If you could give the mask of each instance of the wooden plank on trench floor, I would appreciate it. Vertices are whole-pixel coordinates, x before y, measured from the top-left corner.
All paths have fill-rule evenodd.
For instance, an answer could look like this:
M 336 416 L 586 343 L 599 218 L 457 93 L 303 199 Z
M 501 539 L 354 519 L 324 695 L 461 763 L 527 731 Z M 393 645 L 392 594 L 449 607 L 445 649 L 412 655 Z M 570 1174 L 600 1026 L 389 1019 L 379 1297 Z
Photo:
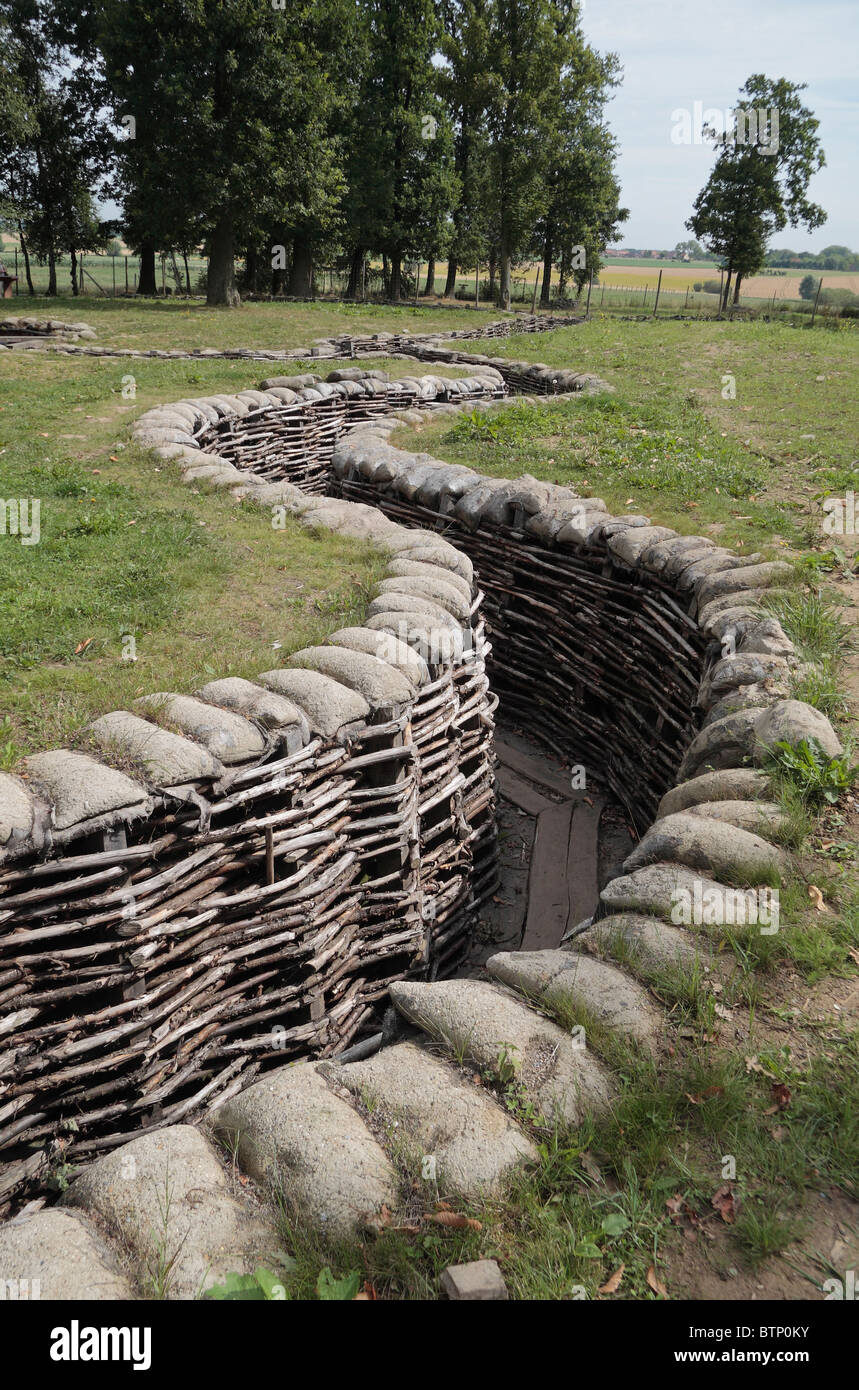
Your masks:
M 553 806 L 538 815 L 530 867 L 527 916 L 521 949 L 526 951 L 558 946 L 567 926 L 570 910 L 567 871 L 573 804 L 569 802 Z
M 538 785 L 552 790 L 566 797 L 572 796 L 572 787 L 569 778 L 556 769 L 551 768 L 541 759 L 531 757 L 504 741 L 496 734 L 494 745 L 496 754 L 501 764 Z
M 573 927 L 594 913 L 599 901 L 598 863 L 599 831 L 600 818 L 604 803 L 601 798 L 592 795 L 593 807 L 584 799 L 575 800 L 568 846 L 566 869 L 569 907 L 568 916 L 568 927 Z
M 533 816 L 537 816 L 554 804 L 537 791 L 532 785 L 503 764 L 497 768 L 497 784 L 501 795 L 508 801 Z

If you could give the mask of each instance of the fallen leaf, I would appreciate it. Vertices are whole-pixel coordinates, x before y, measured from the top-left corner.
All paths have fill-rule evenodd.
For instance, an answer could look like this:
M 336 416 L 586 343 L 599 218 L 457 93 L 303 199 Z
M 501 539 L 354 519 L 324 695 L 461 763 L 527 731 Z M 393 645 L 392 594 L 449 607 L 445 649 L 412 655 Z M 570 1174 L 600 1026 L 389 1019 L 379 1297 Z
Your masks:
M 662 1297 L 668 1298 L 668 1292 L 664 1284 L 658 1278 L 656 1274 L 654 1265 L 652 1263 L 647 1270 L 646 1280 L 649 1287 L 658 1295 Z
M 724 1020 L 731 1020 L 733 1017 L 732 1011 L 719 1003 L 714 1003 L 714 1011 L 716 1015 Z
M 482 1229 L 481 1223 L 477 1220 L 458 1213 L 446 1211 L 435 1213 L 425 1213 L 424 1219 L 436 1224 L 450 1228 L 478 1231 Z
M 86 639 L 77 646 L 74 653 L 76 655 L 80 654 L 85 651 L 94 639 L 92 638 Z
M 813 884 L 808 884 L 808 894 L 814 904 L 817 911 L 822 912 L 827 912 L 830 910 L 825 903 L 821 890 Z
M 717 1190 L 711 1199 L 711 1204 L 719 1213 L 726 1224 L 733 1224 L 735 1220 L 735 1201 L 730 1185 L 726 1184 Z
M 619 1288 L 625 1269 L 625 1265 L 621 1264 L 617 1270 L 612 1274 L 605 1284 L 598 1289 L 598 1292 L 602 1294 L 613 1294 Z
M 581 1156 L 580 1162 L 583 1169 L 590 1177 L 596 1181 L 602 1181 L 602 1172 L 597 1162 L 589 1152 L 585 1151 Z
M 702 1092 L 695 1095 L 686 1093 L 686 1097 L 693 1105 L 698 1105 L 711 1096 L 723 1093 L 724 1087 L 717 1085 L 713 1085 Z
M 670 1216 L 672 1223 L 679 1221 L 684 1213 L 684 1200 L 680 1194 L 676 1194 L 673 1198 L 667 1199 L 665 1204 Z
M 788 1086 L 783 1083 L 777 1082 L 772 1085 L 771 1090 L 773 1098 L 776 1103 L 776 1109 L 784 1109 L 788 1107 L 791 1101 L 791 1092 Z

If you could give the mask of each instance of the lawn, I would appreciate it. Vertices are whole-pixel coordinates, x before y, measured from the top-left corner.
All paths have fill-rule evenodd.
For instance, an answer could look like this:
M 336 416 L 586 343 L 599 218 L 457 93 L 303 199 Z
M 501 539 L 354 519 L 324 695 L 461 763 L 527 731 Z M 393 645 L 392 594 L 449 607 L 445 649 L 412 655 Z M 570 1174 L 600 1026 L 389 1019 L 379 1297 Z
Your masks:
M 128 362 L 10 353 L 3 355 L 0 453 L 3 498 L 40 498 L 40 544 L 25 547 L 17 536 L 0 536 L 0 765 L 9 769 L 24 754 L 65 743 L 85 721 L 160 688 L 189 692 L 211 678 L 234 674 L 252 676 L 279 663 L 295 648 L 320 640 L 335 628 L 363 618 L 369 589 L 381 573 L 382 556 L 365 544 L 325 533 L 313 536 L 294 523 L 275 531 L 266 512 L 201 484 L 185 485 L 178 469 L 130 443 L 131 420 L 160 401 L 258 385 L 262 363 L 135 361 L 136 400 L 121 397 Z M 127 635 L 135 638 L 136 660 L 128 659 Z
M 326 302 L 285 304 L 272 302 L 245 303 L 238 309 L 208 308 L 204 301 L 140 300 L 78 298 L 59 301 L 21 296 L 4 302 L 4 313 L 20 316 L 50 316 L 72 322 L 87 321 L 98 333 L 98 345 L 134 349 L 161 349 L 228 348 L 285 349 L 311 346 L 317 337 L 380 332 L 427 332 L 475 327 L 474 309 L 467 306 L 461 309 L 405 305 L 401 307 Z M 478 324 L 486 323 L 486 315 L 480 314 Z
M 823 494 L 852 488 L 859 473 L 854 451 L 859 407 L 854 386 L 859 365 L 859 332 L 796 329 L 767 323 L 652 321 L 631 322 L 599 317 L 586 324 L 493 344 L 493 353 L 595 372 L 614 388 L 614 393 L 551 406 L 530 404 L 491 411 L 478 409 L 452 426 L 446 419 L 421 429 L 420 449 L 490 474 L 514 478 L 525 471 L 599 497 L 617 514 L 641 512 L 684 533 L 705 533 L 739 549 L 805 547 L 821 528 Z

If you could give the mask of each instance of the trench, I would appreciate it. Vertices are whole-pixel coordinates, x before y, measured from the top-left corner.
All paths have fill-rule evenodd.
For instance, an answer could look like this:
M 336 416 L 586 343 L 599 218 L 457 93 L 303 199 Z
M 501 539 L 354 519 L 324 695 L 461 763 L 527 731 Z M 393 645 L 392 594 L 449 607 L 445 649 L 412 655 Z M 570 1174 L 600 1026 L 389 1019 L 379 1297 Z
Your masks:
M 458 964 L 459 974 L 475 969 L 494 950 L 554 948 L 600 911 L 600 890 L 622 871 L 623 860 L 654 817 L 661 796 L 673 784 L 684 753 L 699 727 L 695 703 L 706 646 L 671 584 L 621 564 L 603 545 L 583 546 L 579 553 L 543 547 L 527 535 L 522 514 L 476 530 L 418 500 L 369 483 L 357 470 L 339 477 L 331 469 L 331 455 L 343 430 L 387 412 L 375 406 L 351 409 L 348 419 L 322 401 L 308 432 L 307 413 L 263 410 L 223 422 L 201 437 L 201 444 L 271 482 L 287 481 L 310 493 L 370 504 L 401 525 L 439 532 L 472 560 L 490 643 L 486 669 L 498 699 L 496 748 L 497 762 L 498 881 L 493 892 L 482 894 L 467 955 Z M 502 368 L 506 389 L 528 390 L 527 378 Z M 401 405 L 417 403 L 407 393 Z

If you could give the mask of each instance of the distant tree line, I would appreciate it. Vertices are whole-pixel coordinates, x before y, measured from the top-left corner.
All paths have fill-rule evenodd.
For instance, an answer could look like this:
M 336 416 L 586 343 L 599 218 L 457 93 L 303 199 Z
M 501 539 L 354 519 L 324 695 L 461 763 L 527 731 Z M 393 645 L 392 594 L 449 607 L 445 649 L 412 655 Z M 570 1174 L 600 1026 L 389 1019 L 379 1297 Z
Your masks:
M 141 258 L 139 293 L 156 294 L 156 255 L 185 256 L 200 248 L 208 257 L 207 297 L 210 304 L 237 304 L 240 290 L 309 295 L 318 266 L 336 264 L 348 277 L 348 293 L 361 295 L 370 256 L 382 260 L 385 293 L 394 300 L 404 296 L 408 264 L 426 264 L 425 294 L 436 289 L 435 264 L 447 261 L 446 294 L 454 292 L 458 270 L 485 267 L 494 298 L 509 307 L 514 266 L 525 258 L 543 261 L 542 302 L 548 302 L 555 267 L 561 292 L 582 288 L 626 217 L 615 172 L 616 146 L 604 118 L 604 105 L 621 78 L 616 55 L 599 55 L 584 39 L 575 0 L 87 0 L 0 0 L 0 112 L 5 148 L 0 173 L 0 220 L 18 235 L 28 278 L 30 256 L 49 265 L 50 293 L 56 293 L 56 263 L 68 254 L 75 293 L 79 252 L 100 249 L 119 232 Z M 119 223 L 100 223 L 96 208 L 111 198 L 123 209 Z
M 859 271 L 859 253 L 854 252 L 845 246 L 834 245 L 824 248 L 819 252 L 796 252 L 786 249 L 775 249 L 767 253 L 765 260 L 766 265 L 776 267 L 827 270 L 832 271 Z

